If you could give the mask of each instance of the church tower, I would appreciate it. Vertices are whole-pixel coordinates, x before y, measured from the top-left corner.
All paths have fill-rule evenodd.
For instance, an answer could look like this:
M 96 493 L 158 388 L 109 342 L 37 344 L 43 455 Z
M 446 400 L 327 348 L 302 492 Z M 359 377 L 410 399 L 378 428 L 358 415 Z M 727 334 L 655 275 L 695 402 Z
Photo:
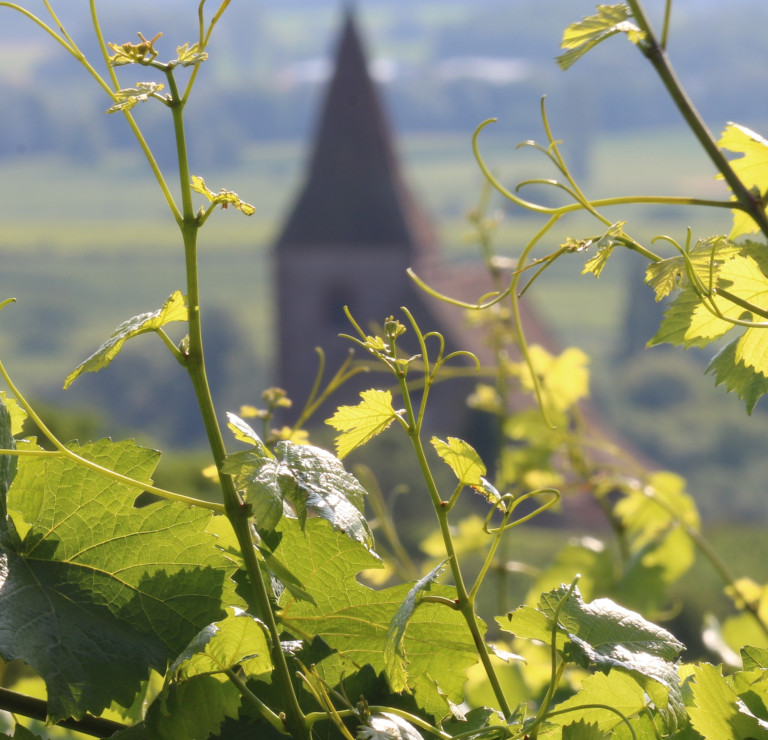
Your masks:
M 337 335 L 353 332 L 342 308 L 348 305 L 357 322 L 366 329 L 372 321 L 380 325 L 388 315 L 396 314 L 402 305 L 412 307 L 420 301 L 405 269 L 428 261 L 436 246 L 428 221 L 420 212 L 401 178 L 389 127 L 378 92 L 369 72 L 360 36 L 351 10 L 346 11 L 338 45 L 333 74 L 325 95 L 316 131 L 307 179 L 275 245 L 278 298 L 279 383 L 300 406 L 311 389 L 318 364 L 314 347 L 323 347 L 328 377 L 342 364 L 353 344 Z M 342 400 L 348 403 L 351 394 L 345 393 Z

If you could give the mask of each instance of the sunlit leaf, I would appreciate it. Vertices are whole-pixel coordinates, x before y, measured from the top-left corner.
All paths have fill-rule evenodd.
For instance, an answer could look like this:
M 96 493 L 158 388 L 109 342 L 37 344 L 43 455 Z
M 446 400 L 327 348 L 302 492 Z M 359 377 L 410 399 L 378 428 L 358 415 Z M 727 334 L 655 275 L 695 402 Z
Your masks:
M 213 674 L 202 674 L 180 683 L 174 682 L 166 686 L 161 693 L 149 707 L 145 720 L 145 724 L 148 731 L 147 737 L 157 740 L 206 740 L 216 733 L 221 725 L 227 717 L 237 718 L 241 703 L 241 697 L 238 688 L 225 676 Z
M 168 323 L 179 321 L 187 321 L 188 315 L 185 297 L 177 290 L 168 299 L 160 309 L 155 311 L 141 314 L 131 318 L 119 325 L 112 334 L 94 353 L 66 377 L 64 388 L 68 388 L 75 379 L 85 372 L 96 372 L 108 366 L 121 350 L 125 342 L 132 338 L 148 332 L 159 330 Z
M 389 712 L 382 712 L 371 715 L 366 725 L 360 725 L 357 729 L 356 737 L 360 740 L 423 740 L 421 734 L 409 723 L 403 718 L 396 714 Z
M 341 433 L 335 438 L 336 450 L 339 458 L 343 458 L 351 451 L 364 444 L 388 428 L 397 416 L 396 412 L 392 405 L 392 397 L 391 392 L 371 389 L 359 393 L 363 401 L 355 406 L 341 406 L 326 423 Z
M 583 248 L 590 248 L 594 247 L 595 253 L 585 264 L 582 274 L 591 273 L 597 278 L 599 278 L 613 250 L 617 243 L 617 239 L 622 233 L 622 229 L 626 222 L 618 222 L 610 227 L 603 235 L 584 244 Z
M 741 125 L 729 121 L 721 136 L 718 145 L 723 149 L 744 155 L 731 161 L 731 168 L 747 188 L 754 188 L 761 197 L 765 196 L 768 191 L 768 141 L 753 131 Z M 733 210 L 733 227 L 729 238 L 733 240 L 743 235 L 759 232 L 759 227 L 749 215 L 741 210 Z M 722 174 L 717 176 L 722 180 Z
M 700 239 L 686 255 L 691 268 L 705 286 L 709 286 L 712 274 L 716 275 L 718 267 L 739 254 L 740 248 L 721 236 Z M 689 283 L 686 259 L 682 254 L 650 264 L 646 270 L 645 282 L 654 289 L 656 301 L 660 301 L 674 290 L 686 287 Z
M 567 725 L 579 719 L 589 724 L 594 724 L 603 732 L 607 732 L 624 723 L 616 711 L 610 711 L 605 705 L 621 712 L 625 717 L 630 718 L 644 710 L 647 705 L 643 689 L 630 675 L 617 671 L 611 671 L 607 674 L 597 673 L 585 678 L 579 691 L 572 697 L 554 707 L 557 710 L 573 710 L 562 714 L 557 714 L 549 718 L 550 722 L 557 725 Z
M 186 67 L 196 65 L 208 59 L 208 53 L 203 51 L 199 42 L 194 42 L 191 47 L 188 42 L 177 48 L 177 57 L 176 62 Z
M 217 538 L 205 531 L 212 515 L 207 511 L 165 501 L 136 509 L 132 503 L 140 491 L 62 456 L 24 457 L 7 495 L 7 508 L 25 534 L 16 548 L 0 553 L 0 655 L 6 660 L 23 659 L 45 679 L 49 694 L 48 712 L 55 719 L 90 712 L 98 715 L 114 700 L 127 707 L 151 667 L 163 673 L 168 662 L 178 655 L 201 628 L 224 616 L 224 606 L 241 604 L 231 580 L 236 565 L 217 547 Z M 102 467 L 147 482 L 157 462 L 159 453 L 132 445 L 105 440 L 73 450 Z
M 463 485 L 483 487 L 483 477 L 486 473 L 486 467 L 478 454 L 473 447 L 463 440 L 453 437 L 448 437 L 446 442 L 434 436 L 431 442 L 437 453 L 451 469 Z
M 614 668 L 628 672 L 637 680 L 649 679 L 659 685 L 659 693 L 666 701 L 655 698 L 657 703 L 670 708 L 673 722 L 683 722 L 682 702 L 675 661 L 684 646 L 666 630 L 646 620 L 639 614 L 626 609 L 608 599 L 603 598 L 587 603 L 583 601 L 577 588 L 568 596 L 568 587 L 562 586 L 542 595 L 536 609 L 527 606 L 521 607 L 505 618 L 497 618 L 503 629 L 519 636 L 551 644 L 554 630 L 558 648 L 570 659 L 585 666 L 595 666 L 604 671 Z
M 568 27 L 564 32 L 561 43 L 561 47 L 565 52 L 557 57 L 557 62 L 563 70 L 568 68 L 591 49 L 606 39 L 618 33 L 626 33 L 630 41 L 636 44 L 644 39 L 645 35 L 632 20 L 632 13 L 627 5 L 622 3 L 610 5 L 597 5 L 597 14 L 584 18 Z
M 366 491 L 355 477 L 346 471 L 341 461 L 329 452 L 310 445 L 301 445 L 286 441 L 276 443 L 274 455 L 266 450 L 255 449 L 229 455 L 223 466 L 224 471 L 234 476 L 236 485 L 242 491 L 246 501 L 251 505 L 254 518 L 259 529 L 272 530 L 281 519 L 287 507 L 303 526 L 308 516 L 319 516 L 326 519 L 348 536 L 371 547 L 373 543 L 371 532 L 364 515 Z
M 313 597 L 315 604 L 297 600 L 285 592 L 280 598 L 281 620 L 289 631 L 308 636 L 317 635 L 338 651 L 342 660 L 334 662 L 334 675 L 327 674 L 327 680 L 338 681 L 340 676 L 368 663 L 378 673 L 386 669 L 384 651 L 392 620 L 411 590 L 408 583 L 376 591 L 361 584 L 356 577 L 359 572 L 376 566 L 380 563 L 366 548 L 335 531 L 322 520 L 308 518 L 304 533 L 292 522 L 284 520 L 280 526 L 283 537 L 274 555 L 285 560 Z M 449 713 L 447 699 L 455 703 L 462 702 L 466 668 L 478 661 L 476 647 L 460 613 L 442 604 L 424 602 L 412 614 L 402 641 L 408 660 L 408 684 L 420 707 L 439 717 Z M 432 585 L 431 594 L 454 599 L 456 592 L 452 587 Z
M 539 345 L 532 345 L 529 349 L 531 363 L 538 378 L 545 405 L 555 412 L 563 412 L 568 410 L 576 403 L 589 395 L 589 385 L 588 356 L 580 349 L 573 347 L 568 348 L 558 355 L 553 355 Z M 525 362 L 513 363 L 511 368 L 519 377 L 526 390 L 533 391 L 534 386 L 529 367 Z
M 750 416 L 759 399 L 768 392 L 768 377 L 752 368 L 737 360 L 737 346 L 740 340 L 735 340 L 721 349 L 708 365 L 706 372 L 714 375 L 716 385 L 723 384 L 727 391 L 736 393 L 745 403 L 747 411 Z
M 705 663 L 693 667 L 691 679 L 686 685 L 687 692 L 686 699 L 687 710 L 693 727 L 707 740 L 720 740 L 725 737 L 731 740 L 768 740 L 768 728 L 755 717 L 743 710 L 736 694 L 718 668 Z
M 228 208 L 231 205 L 248 216 L 253 215 L 256 210 L 254 206 L 241 200 L 241 199 L 235 192 L 222 189 L 217 193 L 214 192 L 207 187 L 202 177 L 194 175 L 191 178 L 191 188 L 196 192 L 202 194 L 211 202 L 212 206 L 219 205 L 224 209 Z
M 163 83 L 149 82 L 139 82 L 135 88 L 125 88 L 115 91 L 114 94 L 116 101 L 111 107 L 106 110 L 106 113 L 112 113 L 131 110 L 134 106 L 140 102 L 144 102 L 164 88 Z
M 187 680 L 196 676 L 214 673 L 222 673 L 240 666 L 246 677 L 264 677 L 272 671 L 272 662 L 264 625 L 246 612 L 235 611 L 224 619 L 207 626 L 200 631 L 170 667 L 170 674 L 176 682 Z
M 423 595 L 437 579 L 445 567 L 446 561 L 443 561 L 420 580 L 415 583 L 391 620 L 385 642 L 384 655 L 387 677 L 394 692 L 401 692 L 408 689 L 408 680 L 407 659 L 404 643 L 404 638 L 407 626 L 417 608 L 421 602 Z

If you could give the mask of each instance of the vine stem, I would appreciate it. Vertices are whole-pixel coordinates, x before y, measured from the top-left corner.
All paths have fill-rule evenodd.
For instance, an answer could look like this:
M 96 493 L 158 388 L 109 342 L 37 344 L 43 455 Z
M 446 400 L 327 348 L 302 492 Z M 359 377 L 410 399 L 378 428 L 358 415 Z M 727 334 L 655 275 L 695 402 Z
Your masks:
M 645 40 L 638 45 L 656 71 L 672 99 L 689 127 L 713 163 L 730 187 L 737 202 L 730 207 L 737 207 L 749 214 L 766 237 L 768 237 L 768 216 L 760 196 L 752 192 L 736 174 L 678 79 L 664 47 L 657 39 L 640 0 L 627 0 L 639 28 L 646 34 Z
M 189 374 L 200 410 L 210 448 L 218 471 L 226 512 L 240 547 L 251 591 L 251 607 L 267 626 L 271 639 L 272 658 L 282 696 L 286 702 L 285 727 L 298 740 L 309 740 L 310 732 L 299 704 L 281 644 L 279 627 L 271 605 L 270 596 L 253 543 L 250 526 L 250 507 L 241 499 L 231 476 L 221 471 L 227 455 L 207 377 L 203 345 L 198 274 L 197 245 L 198 222 L 194 213 L 183 114 L 185 104 L 179 94 L 172 69 L 166 68 L 166 75 L 169 84 L 171 109 L 176 142 L 182 205 L 181 232 L 184 244 L 187 285 L 189 343 L 184 365 Z
M 395 371 L 399 382 L 408 421 L 407 432 L 412 444 L 436 514 L 457 593 L 457 609 L 462 615 L 472 636 L 477 651 L 499 706 L 505 717 L 511 717 L 511 710 L 491 660 L 489 652 L 478 626 L 474 611 L 474 600 L 467 591 L 448 521 L 448 511 L 441 498 L 428 463 L 421 438 L 421 416 L 416 417 L 406 381 L 406 371 L 398 367 Z M 426 375 L 424 393 L 428 391 L 430 378 Z

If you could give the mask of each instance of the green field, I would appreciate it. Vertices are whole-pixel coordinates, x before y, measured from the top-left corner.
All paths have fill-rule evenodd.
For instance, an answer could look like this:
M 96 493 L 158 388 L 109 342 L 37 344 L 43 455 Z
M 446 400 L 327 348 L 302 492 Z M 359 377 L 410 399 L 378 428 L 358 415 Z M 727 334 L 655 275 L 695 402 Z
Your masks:
M 183 286 L 183 260 L 176 229 L 158 189 L 138 155 L 120 154 L 96 165 L 76 165 L 54 158 L 22 158 L 4 162 L 0 214 L 0 242 L 3 258 L 0 274 L 0 297 L 14 296 L 19 303 L 4 310 L 0 324 L 0 355 L 22 387 L 55 402 L 66 399 L 58 390 L 65 375 L 100 344 L 117 324 L 134 314 L 158 308 L 171 292 Z M 306 155 L 305 147 L 295 142 L 272 142 L 246 148 L 237 169 L 200 173 L 212 189 L 231 188 L 258 208 L 251 219 L 231 210 L 215 213 L 201 235 L 201 279 L 205 306 L 230 311 L 247 354 L 257 358 L 256 366 L 239 369 L 250 402 L 269 383 L 273 348 L 270 246 L 299 186 Z M 593 144 L 584 189 L 591 194 L 689 194 L 707 197 L 722 191 L 703 155 L 680 134 L 668 130 L 605 138 Z M 477 201 L 483 184 L 467 135 L 414 136 L 401 142 L 401 157 L 410 187 L 436 225 L 447 261 L 477 260 L 478 255 L 464 215 Z M 623 319 L 625 272 L 640 265 L 620 256 L 613 260 L 600 280 L 580 275 L 584 256 L 576 254 L 541 277 L 528 298 L 555 327 L 563 342 L 581 346 L 594 356 L 596 368 L 610 356 Z M 726 232 L 729 212 L 654 208 L 620 210 L 607 216 L 628 220 L 628 229 L 642 241 L 664 232 L 683 240 L 689 223 L 698 235 Z M 507 185 L 529 177 L 552 176 L 543 157 L 531 149 L 515 151 L 516 143 L 491 128 L 481 136 L 481 152 Z M 514 257 L 542 223 L 538 218 L 513 210 L 497 233 L 498 252 Z M 541 254 L 554 250 L 565 237 L 599 233 L 599 224 L 574 217 L 540 244 Z M 505 205 L 499 197 L 492 209 Z

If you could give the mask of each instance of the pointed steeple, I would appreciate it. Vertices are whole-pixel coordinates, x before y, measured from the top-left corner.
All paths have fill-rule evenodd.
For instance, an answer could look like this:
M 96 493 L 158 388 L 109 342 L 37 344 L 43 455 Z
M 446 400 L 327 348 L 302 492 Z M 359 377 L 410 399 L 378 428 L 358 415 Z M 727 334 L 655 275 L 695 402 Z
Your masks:
M 277 242 L 278 250 L 330 245 L 358 250 L 387 248 L 407 255 L 424 249 L 431 240 L 430 228 L 415 206 L 400 176 L 389 127 L 377 89 L 369 73 L 364 50 L 351 7 L 347 6 L 341 35 L 336 54 L 333 76 L 327 90 L 316 134 L 307 181 Z

